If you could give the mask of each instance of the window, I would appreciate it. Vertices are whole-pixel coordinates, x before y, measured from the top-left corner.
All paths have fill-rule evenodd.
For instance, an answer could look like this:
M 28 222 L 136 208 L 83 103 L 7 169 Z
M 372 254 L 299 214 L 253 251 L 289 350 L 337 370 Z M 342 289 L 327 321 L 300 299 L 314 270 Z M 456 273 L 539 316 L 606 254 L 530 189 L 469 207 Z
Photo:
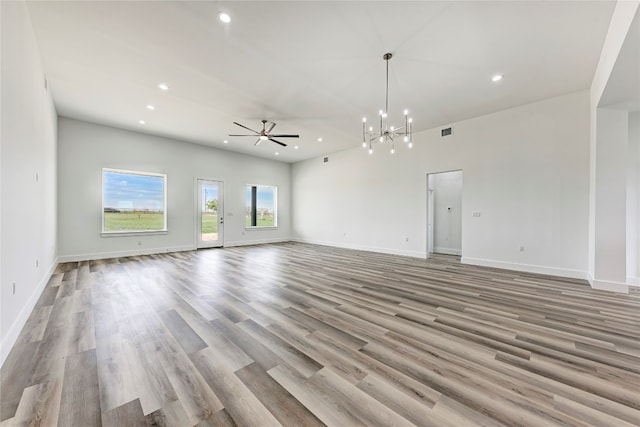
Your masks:
M 166 207 L 166 183 L 167 179 L 165 174 L 160 174 L 109 169 L 104 168 L 102 172 L 103 176 L 103 211 L 102 232 L 108 234 L 140 232 L 155 232 L 167 230 Z
M 246 190 L 246 227 L 277 227 L 277 187 L 273 186 L 251 185 L 247 185 Z

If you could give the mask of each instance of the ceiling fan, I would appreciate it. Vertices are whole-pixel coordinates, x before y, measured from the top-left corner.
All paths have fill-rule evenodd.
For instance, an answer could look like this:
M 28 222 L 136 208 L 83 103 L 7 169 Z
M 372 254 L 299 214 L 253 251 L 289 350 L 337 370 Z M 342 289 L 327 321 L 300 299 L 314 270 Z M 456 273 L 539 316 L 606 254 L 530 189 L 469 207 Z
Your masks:
M 261 131 L 256 131 L 241 124 L 236 122 L 232 122 L 236 125 L 253 132 L 253 134 L 229 134 L 229 136 L 254 136 L 258 137 L 254 145 L 259 145 L 263 141 L 268 140 L 276 143 L 284 147 L 288 145 L 273 138 L 299 138 L 299 135 L 293 134 L 273 134 L 271 133 L 276 124 L 275 122 L 270 122 L 266 120 L 262 120 L 262 126 L 263 126 Z

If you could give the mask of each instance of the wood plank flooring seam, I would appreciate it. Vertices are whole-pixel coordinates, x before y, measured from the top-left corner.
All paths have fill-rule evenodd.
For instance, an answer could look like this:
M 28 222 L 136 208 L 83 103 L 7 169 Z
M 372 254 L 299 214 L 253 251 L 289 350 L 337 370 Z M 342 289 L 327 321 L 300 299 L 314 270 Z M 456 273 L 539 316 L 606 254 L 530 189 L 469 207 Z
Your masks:
M 105 426 L 144 425 L 192 426 L 219 425 L 365 426 L 383 425 L 460 426 L 640 426 L 640 290 L 624 295 L 590 289 L 586 281 L 461 264 L 458 257 L 439 255 L 429 260 L 290 242 L 277 244 L 156 254 L 58 264 L 0 372 L 0 427 L 18 424 Z

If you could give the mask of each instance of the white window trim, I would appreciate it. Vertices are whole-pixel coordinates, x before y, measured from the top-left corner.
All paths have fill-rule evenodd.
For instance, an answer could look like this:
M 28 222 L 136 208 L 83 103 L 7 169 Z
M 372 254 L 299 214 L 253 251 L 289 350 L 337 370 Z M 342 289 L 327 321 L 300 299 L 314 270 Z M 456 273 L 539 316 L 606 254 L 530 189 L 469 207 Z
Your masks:
M 167 190 L 168 184 L 168 179 L 167 174 L 150 172 L 146 172 L 111 168 L 102 168 L 101 177 L 101 193 L 102 197 L 101 204 L 101 237 L 123 237 L 130 236 L 153 235 L 162 235 L 168 233 Z M 134 230 L 112 231 L 104 231 L 104 203 L 105 199 L 104 188 L 104 178 L 105 172 L 111 172 L 124 174 L 145 176 L 160 177 L 164 179 L 163 192 L 163 204 L 164 220 L 163 229 L 151 230 Z

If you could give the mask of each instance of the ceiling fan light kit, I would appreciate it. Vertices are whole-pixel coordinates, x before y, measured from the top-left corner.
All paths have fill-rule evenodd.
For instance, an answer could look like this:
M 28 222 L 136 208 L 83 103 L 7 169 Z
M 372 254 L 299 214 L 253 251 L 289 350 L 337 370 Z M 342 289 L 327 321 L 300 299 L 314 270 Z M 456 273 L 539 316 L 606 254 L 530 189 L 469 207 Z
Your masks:
M 404 127 L 395 127 L 387 123 L 388 113 L 388 92 L 389 70 L 389 61 L 392 57 L 392 53 L 387 53 L 382 56 L 386 63 L 385 103 L 385 110 L 379 110 L 379 129 L 374 130 L 373 126 L 367 127 L 367 117 L 362 118 L 362 144 L 363 148 L 369 148 L 369 154 L 373 154 L 373 144 L 380 143 L 391 142 L 390 154 L 395 154 L 395 140 L 402 137 L 402 141 L 407 144 L 408 148 L 412 148 L 412 119 L 408 115 L 408 109 L 404 110 Z
M 254 133 L 252 134 L 229 134 L 229 136 L 239 137 L 250 136 L 258 138 L 254 144 L 255 146 L 259 145 L 263 141 L 269 140 L 282 146 L 285 147 L 288 145 L 284 143 L 273 138 L 299 138 L 299 135 L 295 134 L 273 134 L 271 133 L 276 125 L 276 122 L 272 122 L 262 119 L 262 131 L 257 131 L 252 129 L 237 122 L 232 122 L 236 125 Z M 267 129 L 267 124 L 269 125 Z

